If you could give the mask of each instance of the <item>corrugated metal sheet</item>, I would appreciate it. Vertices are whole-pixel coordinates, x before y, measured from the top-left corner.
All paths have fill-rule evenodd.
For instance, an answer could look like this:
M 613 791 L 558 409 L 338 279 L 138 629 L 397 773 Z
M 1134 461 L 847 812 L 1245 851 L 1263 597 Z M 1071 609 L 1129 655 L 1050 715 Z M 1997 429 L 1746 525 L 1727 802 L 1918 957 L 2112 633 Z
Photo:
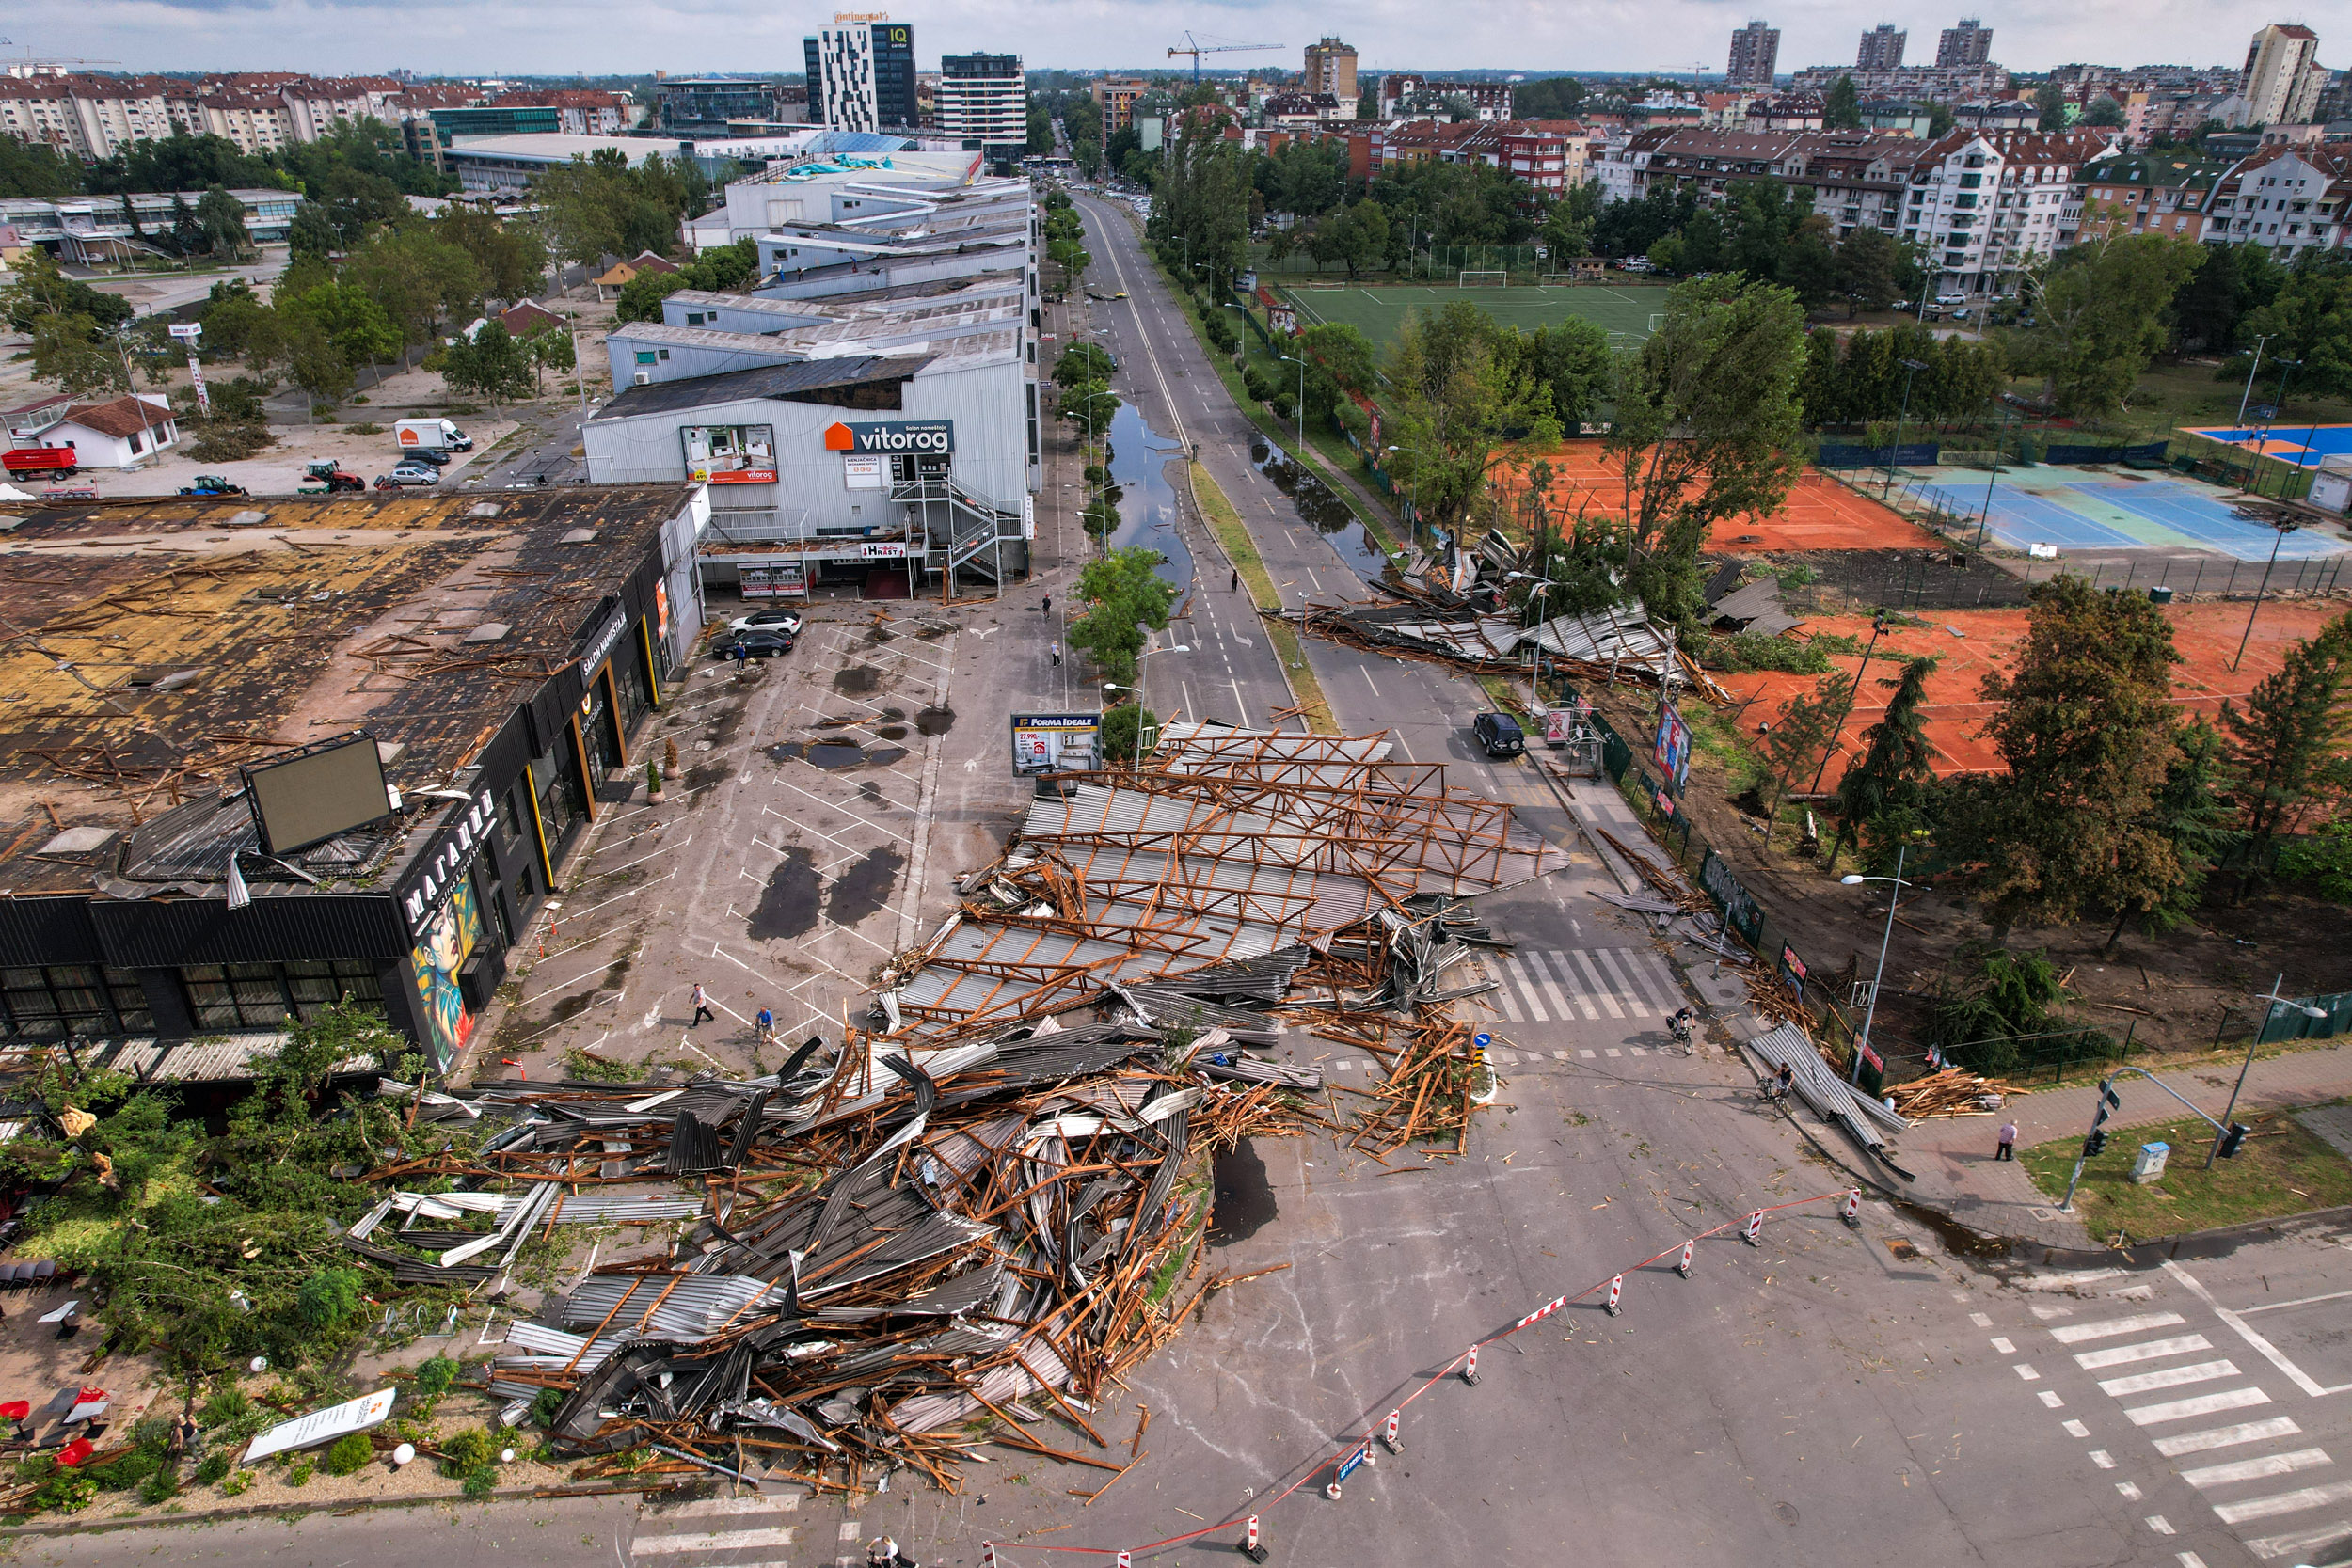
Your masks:
M 644 1224 L 692 1218 L 703 1212 L 704 1201 L 698 1197 L 645 1195 L 624 1195 L 599 1192 L 575 1195 L 561 1198 L 555 1211 L 547 1217 L 552 1222 L 597 1224 Z
M 638 1337 L 649 1332 L 668 1338 L 700 1340 L 756 1307 L 782 1305 L 789 1295 L 786 1288 L 748 1275 L 592 1275 L 569 1295 L 563 1313 L 565 1323 L 593 1325 L 607 1323 L 612 1330 Z

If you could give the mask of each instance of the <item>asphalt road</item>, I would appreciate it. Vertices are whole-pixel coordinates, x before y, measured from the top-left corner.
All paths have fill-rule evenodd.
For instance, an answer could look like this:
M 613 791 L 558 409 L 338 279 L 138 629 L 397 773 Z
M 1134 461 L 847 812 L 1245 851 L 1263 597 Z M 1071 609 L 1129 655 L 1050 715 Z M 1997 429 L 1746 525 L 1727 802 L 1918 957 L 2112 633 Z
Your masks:
M 1211 1537 L 1136 1560 L 1174 1563 L 1230 1547 L 1256 1511 L 1279 1562 L 1302 1564 L 1559 1563 L 2054 1568 L 2344 1562 L 2352 1557 L 2352 1486 L 2336 1463 L 2352 1444 L 2352 1237 L 2323 1226 L 2143 1271 L 2034 1272 L 1949 1254 L 1933 1227 L 1873 1201 L 1851 1231 L 1826 1204 L 1776 1212 L 1753 1248 L 1726 1236 L 1698 1243 L 1692 1277 L 1633 1264 L 1751 1212 L 1846 1185 L 1721 1044 L 1671 1052 L 1662 1017 L 1692 990 L 1637 919 L 1592 895 L 1610 885 L 1582 853 L 1553 875 L 1480 902 L 1513 951 L 1488 958 L 1499 1095 L 1460 1162 L 1373 1161 L 1315 1139 L 1261 1140 L 1219 1164 L 1222 1220 L 1208 1265 L 1229 1274 L 1275 1269 L 1223 1291 L 1092 1420 L 1120 1462 L 1149 1406 L 1141 1462 L 1089 1505 L 1108 1474 L 994 1449 L 953 1498 L 915 1485 L 854 1499 L 744 1497 L 647 1511 L 607 1500 L 68 1536 L 21 1549 L 42 1563 L 230 1562 L 439 1568 L 450 1560 L 646 1568 L 801 1568 L 863 1559 L 861 1542 L 885 1529 L 924 1564 L 976 1564 L 992 1540 L 1008 1564 L 1083 1563 L 1069 1548 L 1132 1548 L 1214 1525 Z M 1160 433 L 1200 442 L 1203 459 L 1248 518 L 1279 582 L 1346 568 L 1248 458 L 1247 434 L 1126 235 L 1082 198 L 1100 261 L 1130 299 L 1091 313 L 1121 341 L 1123 388 Z M 1047 510 L 1041 579 L 961 620 L 950 663 L 969 719 L 932 750 L 921 805 L 944 855 L 980 852 L 1014 800 L 1000 781 L 993 716 L 1008 703 L 1079 700 L 1042 649 L 1053 623 L 1028 612 L 1084 556 L 1063 507 Z M 1525 767 L 1466 757 L 1464 724 L 1476 697 L 1432 670 L 1311 642 L 1307 653 L 1344 727 L 1390 729 L 1415 759 L 1450 761 L 1454 783 L 1528 803 L 1531 822 L 1564 837 L 1566 819 Z M 675 1038 L 672 995 L 768 863 L 723 814 L 677 821 L 670 855 L 688 888 L 648 922 L 624 1016 Z M 1280 687 L 1254 617 L 1212 581 L 1197 585 L 1186 652 L 1147 658 L 1154 702 L 1207 703 L 1216 682 L 1236 682 L 1245 710 Z M 1585 1297 L 1486 1351 L 1476 1387 L 1448 1378 L 1403 1408 L 1402 1447 L 1325 1498 L 1326 1464 L 1472 1340 L 1626 1270 L 1621 1317 Z M 813 670 L 778 669 L 723 738 L 726 789 L 757 792 L 754 754 L 800 705 L 825 707 Z M 1372 1069 L 1362 1054 L 1292 1036 L 1343 1086 Z M 818 929 L 808 955 L 845 964 L 855 936 Z M 1040 1429 L 1053 1446 L 1098 1451 L 1057 1418 Z

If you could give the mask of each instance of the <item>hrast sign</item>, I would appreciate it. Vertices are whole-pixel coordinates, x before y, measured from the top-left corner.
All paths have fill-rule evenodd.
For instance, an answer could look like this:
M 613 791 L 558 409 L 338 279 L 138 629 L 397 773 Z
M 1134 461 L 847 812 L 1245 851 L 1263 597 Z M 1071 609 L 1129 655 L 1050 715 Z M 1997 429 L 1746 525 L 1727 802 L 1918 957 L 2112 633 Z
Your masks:
M 924 421 L 882 421 L 852 425 L 837 421 L 824 431 L 824 450 L 863 454 L 873 453 L 951 453 L 954 450 L 952 420 L 928 420 Z

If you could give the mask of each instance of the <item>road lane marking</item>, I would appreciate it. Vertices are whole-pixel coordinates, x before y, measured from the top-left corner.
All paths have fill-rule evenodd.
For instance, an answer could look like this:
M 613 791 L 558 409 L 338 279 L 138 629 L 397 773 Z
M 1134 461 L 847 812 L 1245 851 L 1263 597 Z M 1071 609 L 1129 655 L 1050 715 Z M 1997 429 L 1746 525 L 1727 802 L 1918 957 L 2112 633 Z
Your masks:
M 2225 1523 L 2235 1524 L 2246 1520 L 2266 1518 L 2352 1500 L 2352 1480 L 2300 1489 L 2270 1497 L 2215 1506 L 2214 1513 Z
M 2315 1398 L 2352 1388 L 2352 1384 L 2331 1387 L 2324 1386 L 2306 1373 L 2266 1339 L 2247 1325 L 2239 1314 L 2221 1306 L 2205 1288 L 2172 1260 L 2167 1259 L 2162 1266 L 2210 1308 L 2228 1326 L 2307 1394 Z
M 2090 1370 L 2143 1360 L 2153 1359 L 2214 1348 L 2203 1335 L 2191 1335 L 2143 1342 L 2138 1344 L 2076 1354 L 2074 1358 L 2078 1367 Z
M 2098 1386 L 2112 1397 L 2121 1397 L 2201 1382 L 2242 1375 L 2233 1362 L 2222 1359 L 2101 1381 Z
M 2123 1412 L 2135 1425 L 2141 1426 L 2271 1403 L 2270 1396 L 2260 1387 L 2249 1387 L 2127 1409 Z
M 2298 1435 L 2302 1430 L 2292 1418 L 2282 1416 L 2257 1421 L 2239 1423 L 2154 1440 L 2153 1446 L 2160 1454 L 2168 1458 L 2280 1437 Z
M 2065 1325 L 2048 1330 L 2050 1336 L 2060 1343 L 2071 1344 L 2091 1339 L 2110 1338 L 2185 1323 L 2185 1320 L 2178 1313 L 2159 1312 L 2095 1323 Z
M 2313 1448 L 2255 1459 L 2234 1462 L 2182 1471 L 2182 1480 L 2201 1489 L 2219 1484 L 2267 1478 L 2327 1465 L 2333 1462 L 2324 1449 Z

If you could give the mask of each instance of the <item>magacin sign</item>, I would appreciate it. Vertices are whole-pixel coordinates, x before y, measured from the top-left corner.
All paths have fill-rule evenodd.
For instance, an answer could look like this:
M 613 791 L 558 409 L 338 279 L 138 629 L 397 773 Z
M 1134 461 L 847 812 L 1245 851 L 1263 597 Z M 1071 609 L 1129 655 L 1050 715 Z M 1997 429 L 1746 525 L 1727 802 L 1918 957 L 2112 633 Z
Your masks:
M 891 421 L 856 424 L 835 422 L 823 432 L 826 451 L 852 453 L 951 453 L 954 450 L 952 420 L 930 421 Z

